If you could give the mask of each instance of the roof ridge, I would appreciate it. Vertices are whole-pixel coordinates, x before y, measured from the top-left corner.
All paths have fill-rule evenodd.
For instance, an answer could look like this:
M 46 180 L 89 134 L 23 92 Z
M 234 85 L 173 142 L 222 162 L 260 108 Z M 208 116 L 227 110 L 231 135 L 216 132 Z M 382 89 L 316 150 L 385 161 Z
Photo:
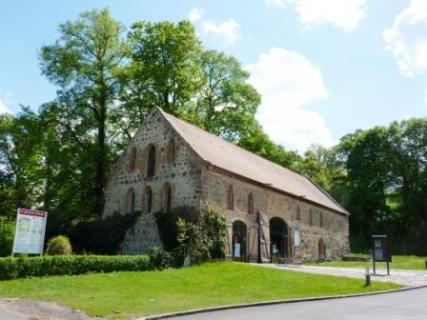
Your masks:
M 236 148 L 250 155 L 250 156 L 259 158 L 260 160 L 268 163 L 278 168 L 278 169 L 285 170 L 294 175 L 304 178 L 304 176 L 292 170 L 274 162 L 244 148 L 234 143 L 220 137 L 195 125 L 181 119 L 171 114 L 167 113 L 160 108 L 159 108 L 162 113 L 167 117 L 171 117 L 185 125 L 190 126 L 202 132 L 211 136 L 216 139 L 220 140 L 228 144 L 234 148 Z
M 311 202 L 342 214 L 350 214 L 338 202 L 310 178 L 278 164 L 243 148 L 214 134 L 196 126 L 162 110 L 162 109 L 156 106 L 156 110 L 163 116 L 165 120 L 188 145 L 199 158 L 217 167 L 274 189 L 283 191 L 294 197 L 303 198 Z
M 326 196 L 338 206 L 344 211 L 347 213 L 350 213 L 337 201 L 317 183 L 311 178 L 308 176 L 303 176 L 307 179 L 314 185 Z

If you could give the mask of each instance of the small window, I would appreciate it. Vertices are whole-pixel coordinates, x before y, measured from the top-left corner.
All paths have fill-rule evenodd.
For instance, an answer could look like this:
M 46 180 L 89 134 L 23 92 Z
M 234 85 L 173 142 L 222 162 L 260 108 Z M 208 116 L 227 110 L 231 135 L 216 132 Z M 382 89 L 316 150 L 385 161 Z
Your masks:
M 234 196 L 233 187 L 231 186 L 230 185 L 228 189 L 227 200 L 227 208 L 230 210 L 234 210 Z
M 248 212 L 249 214 L 253 214 L 254 212 L 254 202 L 253 193 L 250 193 L 248 197 Z
M 144 198 L 145 202 L 144 200 L 145 205 L 144 210 L 145 213 L 150 213 L 152 209 L 152 191 L 150 187 L 148 187 L 145 189 Z
M 313 213 L 312 209 L 309 209 L 309 224 L 310 226 L 313 225 Z
M 319 223 L 320 227 L 323 227 L 323 214 L 324 213 L 320 212 L 319 219 Z
M 173 163 L 175 160 L 175 140 L 173 139 L 171 139 L 168 144 L 167 157 L 168 164 L 169 163 Z
M 148 150 L 147 167 L 147 177 L 151 177 L 154 176 L 156 164 L 156 148 L 152 145 L 151 145 Z
M 129 190 L 127 194 L 126 205 L 126 209 L 127 213 L 134 213 L 135 209 L 135 193 L 133 189 L 129 189 Z
M 326 246 L 324 241 L 321 237 L 318 241 L 318 258 L 320 261 L 324 261 L 326 257 Z
M 301 206 L 297 206 L 296 209 L 296 220 L 299 221 L 301 220 L 300 207 Z
M 131 172 L 135 170 L 136 157 L 137 151 L 136 147 L 132 147 L 129 152 L 128 159 L 128 171 Z
M 165 213 L 170 211 L 171 210 L 172 196 L 171 188 L 169 184 L 167 183 L 166 183 L 163 188 L 162 195 L 162 212 L 164 212 Z

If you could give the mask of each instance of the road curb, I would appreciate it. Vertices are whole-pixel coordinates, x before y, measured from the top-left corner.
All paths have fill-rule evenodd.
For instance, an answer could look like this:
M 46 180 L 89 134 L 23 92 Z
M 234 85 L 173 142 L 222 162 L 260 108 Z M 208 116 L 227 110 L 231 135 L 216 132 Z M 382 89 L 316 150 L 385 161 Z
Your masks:
M 182 311 L 173 313 L 167 313 L 163 314 L 144 317 L 135 318 L 135 320 L 150 320 L 165 319 L 174 317 L 178 317 L 188 315 L 205 313 L 209 312 L 243 308 L 248 308 L 253 307 L 274 305 L 281 304 L 288 304 L 302 302 L 319 301 L 326 300 L 345 299 L 343 298 L 361 297 L 375 295 L 395 293 L 414 290 L 418 289 L 427 288 L 427 285 L 421 285 L 423 286 L 409 287 L 405 287 L 397 289 L 384 291 L 379 291 L 366 293 L 352 294 L 333 296 L 326 296 L 296 299 L 276 300 L 242 304 L 230 305 L 196 309 L 186 311 Z

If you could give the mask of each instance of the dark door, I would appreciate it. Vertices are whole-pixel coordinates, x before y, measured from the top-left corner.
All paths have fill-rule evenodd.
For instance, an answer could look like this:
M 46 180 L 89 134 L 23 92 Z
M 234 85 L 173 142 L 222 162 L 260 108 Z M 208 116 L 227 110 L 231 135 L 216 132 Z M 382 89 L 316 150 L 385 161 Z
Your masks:
M 272 262 L 279 262 L 278 260 L 281 258 L 287 258 L 289 255 L 289 244 L 288 229 L 287 225 L 283 219 L 275 217 L 270 220 L 270 248 L 271 258 Z
M 233 223 L 232 248 L 232 256 L 234 260 L 242 261 L 246 261 L 246 241 L 247 229 L 246 225 L 242 221 L 238 220 Z

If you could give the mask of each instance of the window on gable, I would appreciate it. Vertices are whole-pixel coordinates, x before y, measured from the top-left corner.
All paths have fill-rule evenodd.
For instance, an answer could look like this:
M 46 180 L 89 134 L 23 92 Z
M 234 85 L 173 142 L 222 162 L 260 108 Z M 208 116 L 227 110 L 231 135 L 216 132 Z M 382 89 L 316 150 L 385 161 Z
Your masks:
M 309 224 L 310 226 L 313 225 L 313 212 L 311 208 L 309 210 Z
M 168 163 L 173 163 L 175 160 L 176 153 L 175 146 L 175 141 L 174 139 L 170 139 L 169 144 L 168 142 L 167 159 Z
M 128 190 L 126 201 L 126 209 L 127 213 L 134 213 L 135 209 L 135 193 L 133 189 L 132 188 Z
M 319 221 L 320 219 L 319 223 L 320 227 L 323 227 L 323 214 L 324 213 L 320 212 Z
M 233 187 L 231 185 L 228 187 L 227 200 L 227 208 L 230 210 L 234 210 L 234 194 Z
M 155 173 L 156 161 L 156 149 L 154 145 L 150 145 L 148 150 L 147 165 L 147 177 L 153 177 Z
M 150 213 L 152 209 L 152 191 L 150 187 L 148 187 L 145 189 L 144 196 L 144 204 L 145 204 L 144 208 L 144 212 L 146 213 Z
M 131 172 L 135 170 L 136 157 L 137 151 L 136 147 L 132 147 L 129 152 L 128 161 L 128 171 Z
M 254 212 L 254 202 L 253 193 L 250 193 L 248 197 L 248 212 L 249 214 L 253 214 Z
M 165 213 L 170 211 L 171 210 L 172 198 L 172 194 L 170 185 L 167 183 L 163 186 L 162 195 L 162 212 L 164 212 Z

